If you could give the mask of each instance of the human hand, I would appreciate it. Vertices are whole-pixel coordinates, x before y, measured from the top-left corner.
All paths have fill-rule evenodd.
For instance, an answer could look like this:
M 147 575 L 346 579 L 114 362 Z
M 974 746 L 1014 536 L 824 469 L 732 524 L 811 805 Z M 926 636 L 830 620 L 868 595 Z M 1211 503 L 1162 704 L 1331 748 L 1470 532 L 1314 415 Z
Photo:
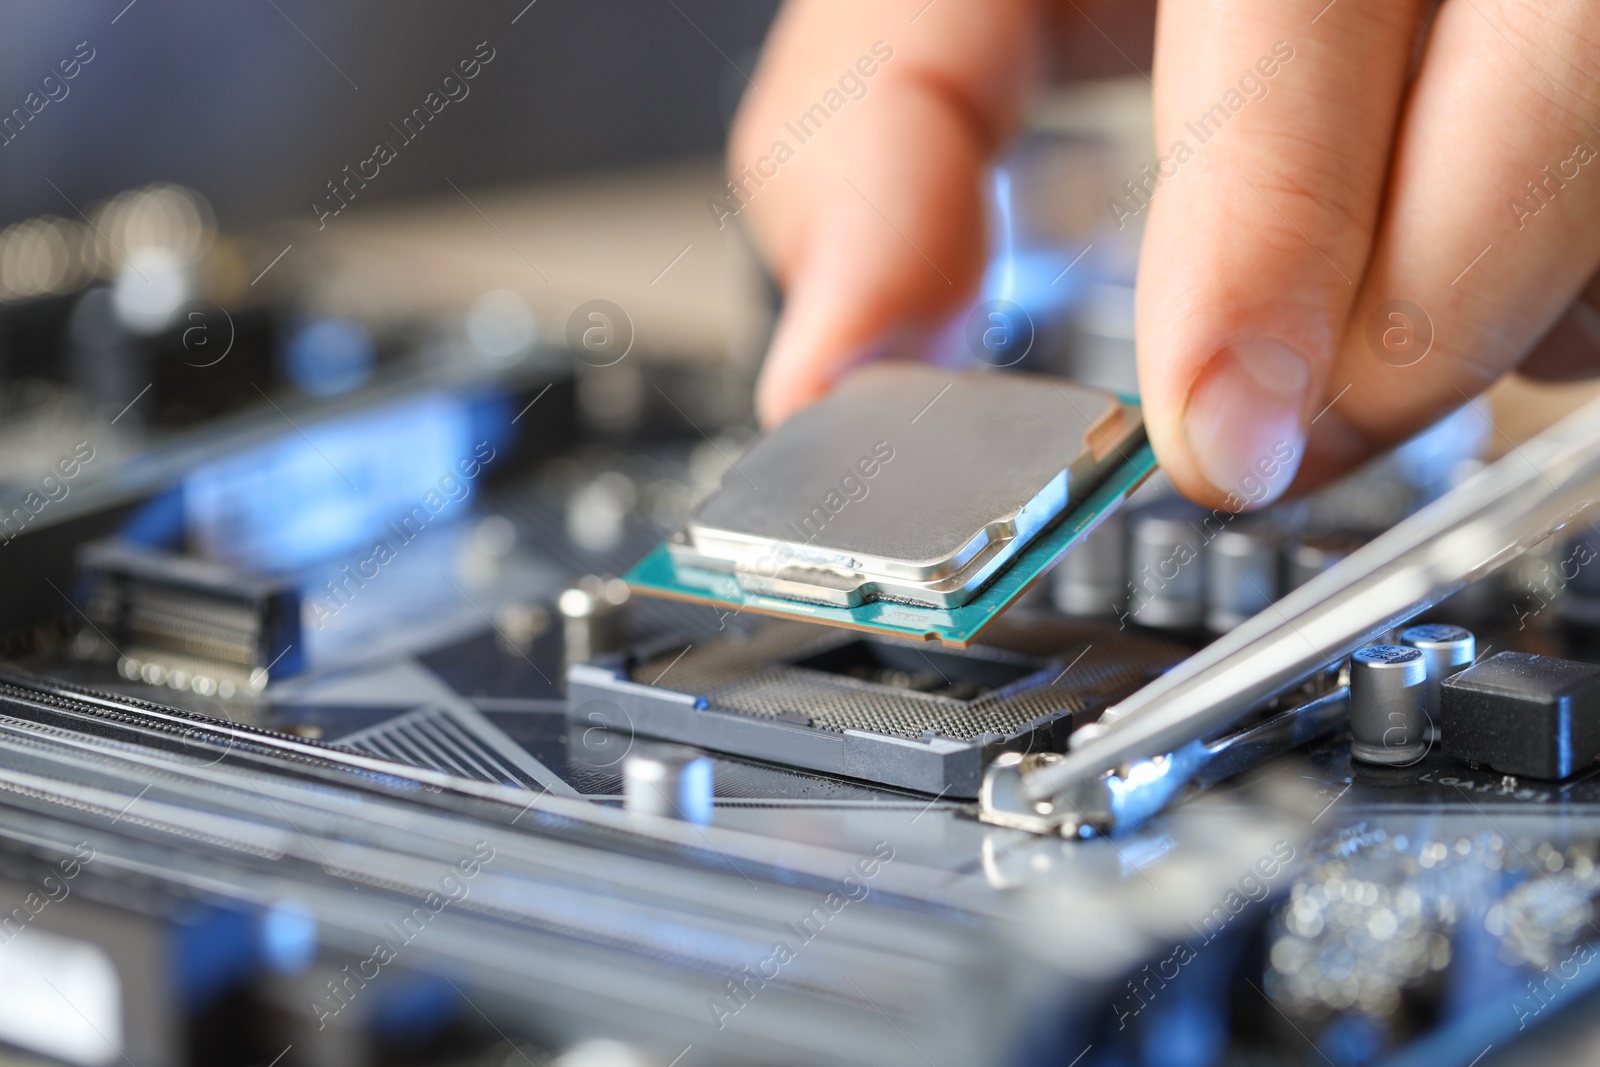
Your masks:
M 1269 495 L 1326 481 L 1471 399 L 1537 347 L 1526 370 L 1559 377 L 1600 364 L 1600 314 L 1577 298 L 1600 264 L 1600 8 L 1576 1 L 1448 0 L 1432 19 L 1421 0 L 1163 0 L 1158 13 L 1154 69 L 1156 146 L 1163 179 L 1149 205 L 1138 287 L 1138 364 L 1147 425 L 1160 462 L 1178 487 L 1199 502 L 1219 507 L 1270 464 Z M 849 367 L 885 344 L 931 330 L 969 298 L 984 267 L 983 168 L 1012 132 L 1060 33 L 1106 26 L 1107 8 L 1080 0 L 880 0 L 868 6 L 831 0 L 790 0 L 775 27 L 730 139 L 730 171 L 750 194 L 745 213 L 788 296 L 758 391 L 758 410 L 769 425 L 821 397 Z M 862 90 L 801 145 L 788 127 L 854 70 Z M 881 41 L 871 76 L 855 64 Z M 777 140 L 793 144 L 792 156 L 772 162 Z M 740 170 L 763 161 L 760 186 Z

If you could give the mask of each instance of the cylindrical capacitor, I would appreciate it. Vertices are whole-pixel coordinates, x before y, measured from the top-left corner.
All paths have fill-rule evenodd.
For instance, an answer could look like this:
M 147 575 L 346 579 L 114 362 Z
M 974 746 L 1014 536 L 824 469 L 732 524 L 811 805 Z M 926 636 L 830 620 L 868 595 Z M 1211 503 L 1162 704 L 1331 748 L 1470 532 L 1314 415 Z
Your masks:
M 1140 625 L 1169 629 L 1191 629 L 1199 626 L 1205 614 L 1201 524 L 1207 513 L 1188 502 L 1172 498 L 1140 508 L 1129 516 L 1127 591 L 1127 617 Z
M 1600 536 L 1591 527 L 1567 544 L 1554 567 L 1554 583 L 1561 591 L 1561 595 L 1555 598 L 1560 619 L 1586 627 L 1600 626 Z
M 1351 756 L 1366 762 L 1393 765 L 1412 764 L 1426 754 L 1428 748 L 1425 704 L 1427 697 L 1427 674 L 1424 654 L 1418 649 L 1397 645 L 1372 645 L 1357 650 L 1350 656 L 1350 727 L 1352 735 Z
M 1354 534 L 1333 532 L 1306 536 L 1287 546 L 1285 552 L 1285 589 L 1291 591 L 1298 588 L 1344 559 L 1364 543 L 1364 539 Z
M 1272 604 L 1280 596 L 1279 535 L 1274 526 L 1268 521 L 1243 519 L 1217 532 L 1206 546 L 1207 628 L 1216 633 L 1225 633 Z
M 629 638 L 627 603 L 629 598 L 628 588 L 621 579 L 585 576 L 574 586 L 564 591 L 558 599 L 557 606 L 563 620 L 565 659 L 568 664 L 587 662 L 599 655 L 620 650 L 626 646 Z
M 1403 629 L 1398 636 L 1398 644 L 1422 651 L 1427 674 L 1425 710 L 1429 720 L 1428 741 L 1438 741 L 1441 718 L 1441 685 L 1446 678 L 1472 665 L 1476 657 L 1475 638 L 1472 632 L 1461 627 L 1445 624 L 1421 624 Z
M 624 805 L 627 811 L 679 819 L 702 825 L 710 823 L 713 806 L 713 765 L 709 757 L 690 747 L 667 744 L 636 745 L 623 762 Z
M 1123 515 L 1119 512 L 1107 516 L 1097 528 L 1068 553 L 1054 573 L 1052 584 L 1052 600 L 1057 611 L 1072 618 L 1113 617 L 1120 614 L 1126 598 L 1126 525 Z

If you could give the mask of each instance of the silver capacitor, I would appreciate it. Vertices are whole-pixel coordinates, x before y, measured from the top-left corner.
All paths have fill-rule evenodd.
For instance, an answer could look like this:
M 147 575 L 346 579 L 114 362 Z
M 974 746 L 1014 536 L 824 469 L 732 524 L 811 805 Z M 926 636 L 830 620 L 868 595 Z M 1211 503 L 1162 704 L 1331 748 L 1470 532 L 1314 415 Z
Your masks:
M 1280 595 L 1279 532 L 1273 524 L 1266 520 L 1242 519 L 1217 532 L 1206 546 L 1206 627 L 1216 633 L 1225 633 L 1275 602 Z
M 629 641 L 629 589 L 620 578 L 592 576 L 584 576 L 572 587 L 562 592 L 556 604 L 563 621 L 564 656 L 568 664 L 588 662 L 597 656 L 624 649 Z
M 1201 522 L 1208 513 L 1185 501 L 1172 498 L 1137 509 L 1129 517 L 1127 574 L 1126 578 L 1127 618 L 1141 625 L 1166 629 L 1191 629 L 1200 626 L 1206 614 Z
M 1445 624 L 1422 624 L 1402 629 L 1397 638 L 1399 645 L 1415 648 L 1422 652 L 1427 674 L 1425 710 L 1429 720 L 1428 741 L 1439 741 L 1439 725 L 1441 721 L 1441 686 L 1445 679 L 1472 665 L 1476 657 L 1475 638 L 1472 632 L 1462 627 Z
M 1291 591 L 1300 587 L 1341 561 L 1362 545 L 1365 539 L 1356 534 L 1335 532 L 1307 535 L 1286 546 L 1284 553 L 1286 590 Z
M 1427 673 L 1424 653 L 1418 649 L 1399 645 L 1372 645 L 1357 650 L 1350 656 L 1350 720 L 1352 757 L 1370 763 L 1405 766 L 1422 758 L 1428 750 L 1426 705 L 1427 695 Z
M 630 751 L 623 762 L 624 806 L 627 811 L 683 820 L 702 825 L 710 823 L 713 809 L 713 764 L 709 757 L 693 748 L 668 744 L 640 744 Z
M 1053 605 L 1061 614 L 1075 618 L 1110 618 L 1120 614 L 1127 595 L 1125 578 L 1127 551 L 1125 518 L 1119 511 L 1105 517 L 1100 525 L 1070 551 L 1054 572 L 1051 591 Z

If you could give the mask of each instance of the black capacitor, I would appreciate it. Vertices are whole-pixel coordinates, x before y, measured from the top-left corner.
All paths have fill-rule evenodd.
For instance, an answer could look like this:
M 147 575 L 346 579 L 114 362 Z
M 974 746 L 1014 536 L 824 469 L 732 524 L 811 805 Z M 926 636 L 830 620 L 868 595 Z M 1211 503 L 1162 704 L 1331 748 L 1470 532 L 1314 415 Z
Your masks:
M 1565 778 L 1589 765 L 1600 752 L 1600 665 L 1509 651 L 1500 653 L 1444 680 L 1441 691 L 1443 743 L 1448 755 L 1486 765 L 1501 773 L 1547 779 Z

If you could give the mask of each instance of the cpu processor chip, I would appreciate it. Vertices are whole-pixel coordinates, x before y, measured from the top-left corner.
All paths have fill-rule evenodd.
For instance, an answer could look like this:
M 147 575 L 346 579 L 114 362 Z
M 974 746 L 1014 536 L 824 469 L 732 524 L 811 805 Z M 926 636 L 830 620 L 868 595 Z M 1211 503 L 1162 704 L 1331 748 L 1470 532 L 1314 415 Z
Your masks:
M 686 528 L 635 568 L 627 580 L 641 591 L 891 633 L 937 638 L 962 645 L 1137 485 L 1152 467 L 1138 405 L 1111 393 L 1045 377 L 985 372 L 958 373 L 923 364 L 878 363 L 857 371 L 831 395 L 758 441 L 724 476 L 720 489 L 697 509 Z

